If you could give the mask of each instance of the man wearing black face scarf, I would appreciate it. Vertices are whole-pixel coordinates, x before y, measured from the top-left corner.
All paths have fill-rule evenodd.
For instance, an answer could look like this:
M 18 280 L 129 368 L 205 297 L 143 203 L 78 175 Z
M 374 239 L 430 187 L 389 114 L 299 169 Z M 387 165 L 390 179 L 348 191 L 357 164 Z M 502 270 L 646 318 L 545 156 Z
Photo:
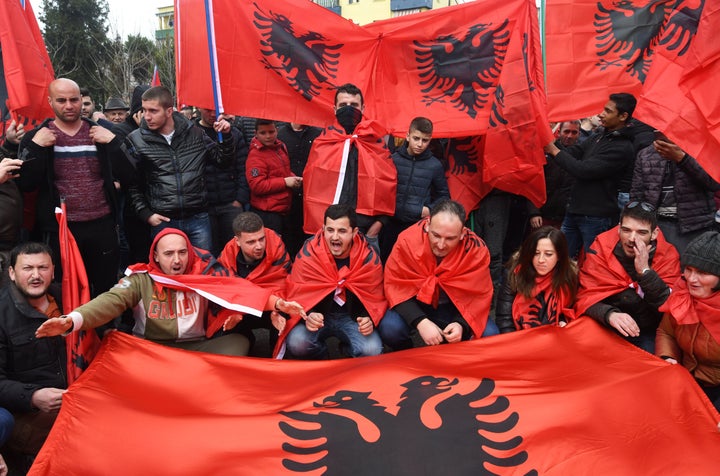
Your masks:
M 378 237 L 385 219 L 394 214 L 397 176 L 390 154 L 383 140 L 386 131 L 374 121 L 362 119 L 364 106 L 362 92 L 357 86 L 348 83 L 338 87 L 335 98 L 335 112 L 337 123 L 330 126 L 314 141 L 303 177 L 304 193 L 304 231 L 309 234 L 315 233 L 323 225 L 323 214 L 328 205 L 340 203 L 355 207 L 358 213 L 358 227 L 376 250 Z

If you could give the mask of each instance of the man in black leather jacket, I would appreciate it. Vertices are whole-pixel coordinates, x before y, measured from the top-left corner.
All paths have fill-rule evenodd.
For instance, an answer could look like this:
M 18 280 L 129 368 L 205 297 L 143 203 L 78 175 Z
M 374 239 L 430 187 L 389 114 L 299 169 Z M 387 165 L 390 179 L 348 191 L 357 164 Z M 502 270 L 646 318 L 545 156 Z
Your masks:
M 0 293 L 0 406 L 9 410 L 16 419 L 15 428 L 7 445 L 11 451 L 31 457 L 39 451 L 58 414 L 66 387 L 66 354 L 64 337 L 59 336 L 48 339 L 35 339 L 35 331 L 49 317 L 61 316 L 60 287 L 51 286 L 54 269 L 50 249 L 46 244 L 27 242 L 14 248 L 11 253 L 9 273 L 11 281 Z
M 129 134 L 125 143 L 128 157 L 138 166 L 138 180 L 129 190 L 133 207 L 138 216 L 150 225 L 153 238 L 162 228 L 170 227 L 179 229 L 186 233 L 195 247 L 207 250 L 213 249 L 205 177 L 205 167 L 208 162 L 225 167 L 231 165 L 235 157 L 235 147 L 232 139 L 230 123 L 222 118 L 213 123 L 213 128 L 220 134 L 221 140 L 217 144 L 181 114 L 173 111 L 173 98 L 169 90 L 163 86 L 149 88 L 142 96 L 143 121 L 138 129 Z

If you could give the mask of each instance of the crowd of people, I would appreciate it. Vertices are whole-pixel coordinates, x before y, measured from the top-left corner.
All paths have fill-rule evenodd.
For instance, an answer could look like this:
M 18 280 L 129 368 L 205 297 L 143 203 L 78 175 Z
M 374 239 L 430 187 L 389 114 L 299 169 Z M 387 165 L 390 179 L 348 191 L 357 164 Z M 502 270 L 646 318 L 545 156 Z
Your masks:
M 298 124 L 220 115 L 209 109 L 175 111 L 172 94 L 165 86 L 134 88 L 130 104 L 110 97 L 101 115 L 89 94 L 69 79 L 56 79 L 47 91 L 54 115 L 30 130 L 12 121 L 3 137 L 0 167 L 0 256 L 3 274 L 0 309 L 0 443 L 14 464 L 27 467 L 42 445 L 62 403 L 67 386 L 65 334 L 95 329 L 101 337 L 117 329 L 166 346 L 242 357 L 251 353 L 260 328 L 266 331 L 274 357 L 327 359 L 329 338 L 336 338 L 342 356 L 363 357 L 425 345 L 448 344 L 548 325 L 562 327 L 579 317 L 594 319 L 630 344 L 687 368 L 715 405 L 720 406 L 720 234 L 716 230 L 714 197 L 720 186 L 702 167 L 663 134 L 632 118 L 636 98 L 623 92 L 611 95 L 594 124 L 589 119 L 557 123 L 557 140 L 545 146 L 547 202 L 539 209 L 518 195 L 495 189 L 471 212 L 451 198 L 446 177 L 446 139 L 433 138 L 433 121 L 424 117 L 413 118 L 404 141 L 386 137 L 372 118 L 365 117 L 363 92 L 353 84 L 340 85 L 335 94 L 335 123 L 323 129 Z M 68 225 L 77 242 L 87 270 L 93 300 L 75 309 L 63 309 L 58 283 L 62 273 L 54 208 L 65 202 Z

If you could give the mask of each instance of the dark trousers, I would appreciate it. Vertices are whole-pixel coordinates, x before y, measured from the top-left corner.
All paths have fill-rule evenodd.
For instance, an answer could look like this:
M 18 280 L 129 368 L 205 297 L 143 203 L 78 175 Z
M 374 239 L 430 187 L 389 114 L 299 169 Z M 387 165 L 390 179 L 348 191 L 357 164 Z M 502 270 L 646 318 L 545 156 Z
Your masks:
M 111 215 L 106 216 L 95 220 L 80 222 L 68 222 L 68 226 L 76 241 L 85 266 L 91 290 L 91 296 L 94 297 L 108 290 L 118 282 L 119 248 L 117 230 L 115 221 Z M 59 238 L 57 233 L 48 234 L 48 243 L 52 249 L 55 256 L 55 281 L 62 281 L 62 270 L 60 257 Z
M 262 220 L 265 227 L 271 229 L 277 233 L 282 236 L 284 227 L 285 215 L 277 212 L 270 212 L 251 208 L 251 211 L 257 214 Z
M 208 210 L 210 218 L 212 234 L 213 249 L 210 250 L 215 257 L 219 256 L 225 246 L 234 236 L 232 224 L 237 215 L 245 210 L 241 207 L 235 207 L 231 201 L 231 203 L 211 205 Z

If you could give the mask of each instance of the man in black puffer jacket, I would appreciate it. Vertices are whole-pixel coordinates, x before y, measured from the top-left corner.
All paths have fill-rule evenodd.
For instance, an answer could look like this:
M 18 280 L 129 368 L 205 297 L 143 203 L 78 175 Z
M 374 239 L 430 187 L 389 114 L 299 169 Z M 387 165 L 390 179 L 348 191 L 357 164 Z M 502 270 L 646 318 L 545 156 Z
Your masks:
M 143 120 L 140 128 L 130 133 L 126 140 L 127 155 L 138 164 L 139 181 L 130 188 L 131 202 L 136 213 L 151 226 L 151 233 L 153 237 L 164 228 L 169 227 L 180 229 L 186 233 L 195 247 L 207 250 L 213 249 L 205 179 L 205 167 L 207 163 L 214 163 L 222 167 L 230 166 L 235 158 L 235 144 L 232 138 L 230 123 L 223 119 L 214 122 L 213 128 L 221 134 L 222 142 L 217 143 L 181 114 L 173 112 L 173 98 L 169 90 L 162 85 L 148 89 L 142 96 Z
M 437 201 L 443 198 L 450 198 L 449 190 L 443 165 L 432 153 L 428 147 L 432 138 L 433 124 L 429 119 L 422 117 L 416 117 L 411 121 L 405 143 L 398 148 L 392 156 L 393 161 L 397 171 L 397 193 L 395 214 L 390 220 L 383 234 L 381 250 L 383 261 L 388 257 L 398 236 L 402 231 L 422 218 L 429 216 L 429 210 Z

